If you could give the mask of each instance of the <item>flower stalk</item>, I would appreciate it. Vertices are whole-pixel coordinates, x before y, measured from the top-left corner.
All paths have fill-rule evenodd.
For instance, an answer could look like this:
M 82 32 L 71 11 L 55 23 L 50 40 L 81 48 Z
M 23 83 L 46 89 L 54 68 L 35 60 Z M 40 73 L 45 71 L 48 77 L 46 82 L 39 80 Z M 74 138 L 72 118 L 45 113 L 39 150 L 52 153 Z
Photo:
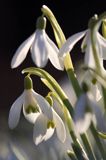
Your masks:
M 106 153 L 103 145 L 102 142 L 101 142 L 97 132 L 92 122 L 90 128 L 93 136 L 97 145 L 101 155 L 103 159 L 104 160 L 106 159 Z

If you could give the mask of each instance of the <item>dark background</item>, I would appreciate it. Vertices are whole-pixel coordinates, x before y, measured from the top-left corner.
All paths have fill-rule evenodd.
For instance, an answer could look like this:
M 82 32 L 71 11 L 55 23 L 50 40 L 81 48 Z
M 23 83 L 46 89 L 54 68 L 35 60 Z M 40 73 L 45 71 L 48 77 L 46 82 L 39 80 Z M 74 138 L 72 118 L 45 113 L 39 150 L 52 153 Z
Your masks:
M 98 14 L 102 13 L 102 12 L 106 11 L 106 2 L 102 0 L 103 1 L 91 1 L 65 0 L 50 0 L 46 1 L 34 0 L 1 0 L 0 3 L 0 115 L 6 116 L 7 119 L 9 109 L 10 109 L 11 105 L 14 101 L 23 91 L 23 80 L 24 76 L 21 73 L 22 69 L 23 69 L 30 66 L 34 66 L 29 53 L 28 55 L 24 62 L 17 68 L 13 70 L 10 67 L 10 65 L 11 59 L 18 46 L 28 37 L 32 34 L 35 29 L 36 18 L 41 15 L 40 7 L 44 4 L 51 8 L 51 9 L 54 13 L 64 32 L 67 38 L 71 35 L 75 33 L 83 30 L 87 28 L 87 24 L 90 17 L 92 17 L 95 13 Z M 51 73 L 57 80 L 61 79 L 64 75 L 64 72 L 57 71 L 49 62 L 45 69 Z M 47 89 L 39 82 L 39 78 L 34 78 L 34 86 L 36 89 L 36 91 L 44 95 L 46 95 Z M 74 50 L 72 52 L 72 58 L 75 64 L 76 64 L 78 60 L 83 58 L 83 54 L 80 53 L 80 47 L 76 46 Z M 52 31 L 49 23 L 48 22 L 47 28 L 47 32 L 50 37 L 54 40 L 53 38 L 53 34 L 50 32 Z

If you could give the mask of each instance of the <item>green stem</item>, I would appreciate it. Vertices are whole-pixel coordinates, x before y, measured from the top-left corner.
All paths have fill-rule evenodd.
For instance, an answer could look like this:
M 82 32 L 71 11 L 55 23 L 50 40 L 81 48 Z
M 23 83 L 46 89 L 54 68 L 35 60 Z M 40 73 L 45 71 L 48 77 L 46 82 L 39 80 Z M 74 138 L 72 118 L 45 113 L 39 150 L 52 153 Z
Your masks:
M 86 134 L 81 134 L 81 138 L 83 142 L 85 145 L 84 145 L 88 154 L 89 159 L 92 160 L 96 160 L 96 158 L 92 148 L 91 144 L 90 144 Z
M 59 48 L 62 47 L 62 46 L 66 40 L 66 39 L 62 30 L 57 21 L 55 17 L 50 9 L 46 7 L 42 7 L 42 9 L 41 9 L 43 13 L 49 20 L 52 26 L 56 40 L 59 47 Z M 73 87 L 77 97 L 79 98 L 82 93 L 82 91 L 79 84 L 75 74 L 74 73 L 73 65 L 71 60 L 70 55 L 71 54 L 67 53 L 64 59 L 64 63 L 65 69 Z M 86 137 L 85 135 L 84 139 L 85 138 L 83 141 L 85 145 L 88 145 L 88 147 L 91 152 L 93 158 L 92 148 L 91 150 L 90 147 L 87 137 L 86 139 Z M 69 110 L 70 110 L 69 106 L 69 102 L 68 99 L 62 99 L 64 104 L 66 105 Z M 70 132 L 71 135 L 73 139 L 74 140 L 76 141 L 79 146 L 80 147 L 81 147 L 78 142 L 77 142 L 76 137 L 74 134 L 74 132 Z M 72 117 L 74 116 L 71 113 Z
M 74 143 L 73 145 L 73 149 L 78 159 L 81 159 L 84 160 L 84 157 L 86 157 L 88 159 L 86 152 L 84 151 L 84 149 L 75 134 L 71 129 L 70 134 L 72 138 Z M 83 157 L 83 156 L 85 156 Z
M 73 124 L 74 126 L 73 121 L 71 117 L 68 113 L 68 111 L 66 107 L 65 109 L 64 107 L 64 105 L 60 98 L 54 93 L 52 92 L 50 92 L 50 95 L 54 97 L 62 107 L 63 109 L 64 108 L 64 109 L 65 120 L 69 129 L 71 137 L 72 137 L 73 142 L 74 142 L 76 147 L 80 149 L 79 150 L 83 153 L 83 156 L 85 154 L 86 155 L 84 150 L 83 149 L 82 145 L 80 144 L 73 130 Z M 84 148 L 90 149 L 88 150 L 91 152 L 87 152 L 91 154 L 90 155 L 88 154 L 90 159 L 91 158 L 93 159 L 90 160 L 96 160 L 93 158 L 91 157 L 95 157 L 93 156 L 92 155 L 92 150 L 89 148 L 91 147 L 87 140 L 86 141 L 86 136 L 83 135 L 84 139 L 83 137 L 85 143 L 86 142 L 85 144 L 88 146 Z
M 106 160 L 106 151 L 105 151 L 101 141 L 100 140 L 97 132 L 92 122 L 90 127 L 92 134 L 94 138 L 98 148 L 103 159 L 104 160 Z
M 43 6 L 41 9 L 44 15 L 47 17 L 51 24 L 54 32 L 57 43 L 59 47 L 60 49 L 66 40 L 65 36 L 59 24 L 51 10 L 46 6 Z M 70 80 L 73 87 L 78 98 L 79 96 L 81 92 L 81 91 L 79 93 L 79 90 L 81 90 L 79 84 L 77 79 L 74 73 L 74 70 L 70 55 L 71 54 L 67 53 L 64 59 L 64 63 L 65 69 L 69 78 L 69 80 Z
M 74 152 L 70 151 L 67 151 L 68 156 L 72 159 L 70 160 L 78 160 Z
M 104 112 L 105 110 L 104 114 L 106 117 L 106 87 L 105 89 L 102 85 L 102 92 L 104 104 Z
M 67 70 L 67 72 L 69 79 L 70 80 L 75 92 L 76 96 L 79 97 L 80 97 L 81 93 L 82 95 L 82 90 L 75 75 L 73 70 L 71 68 Z
M 78 160 L 89 160 L 88 157 L 84 154 L 83 153 L 81 149 L 74 143 L 72 143 L 72 147 L 75 154 Z
M 95 37 L 95 31 L 96 33 L 95 28 L 91 28 L 91 41 L 93 53 L 94 58 L 97 71 L 101 73 L 101 66 L 100 62 L 99 58 L 100 60 L 99 55 L 101 53 L 97 53 L 96 45 L 98 45 L 94 43 L 96 43 L 95 40 L 96 42 Z

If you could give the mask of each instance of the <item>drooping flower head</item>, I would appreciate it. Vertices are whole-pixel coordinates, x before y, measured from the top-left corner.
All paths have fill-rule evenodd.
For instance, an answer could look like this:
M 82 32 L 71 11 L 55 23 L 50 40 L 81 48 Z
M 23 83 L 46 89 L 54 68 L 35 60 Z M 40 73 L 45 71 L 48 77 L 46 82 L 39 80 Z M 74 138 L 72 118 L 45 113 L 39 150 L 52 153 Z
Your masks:
M 24 87 L 25 85 L 25 89 L 24 91 L 18 99 L 16 99 L 16 100 L 11 107 L 9 115 L 9 127 L 12 129 L 16 127 L 18 123 L 20 118 L 21 110 L 23 110 L 23 113 L 25 117 L 29 122 L 34 124 L 34 131 L 33 135 L 34 141 L 36 145 L 40 143 L 49 139 L 53 134 L 56 129 L 56 131 L 57 135 L 60 140 L 60 141 L 64 142 L 64 141 L 66 137 L 66 133 L 64 124 L 62 120 L 59 116 L 49 104 L 45 99 L 45 98 L 40 95 L 33 90 L 33 86 L 31 78 L 28 76 L 25 77 Z
M 82 94 L 79 98 L 76 104 L 75 109 L 74 120 L 75 124 L 75 128 L 77 131 L 77 132 L 81 134 L 87 131 L 90 126 L 91 122 L 93 122 L 97 127 L 98 125 L 98 127 L 101 131 L 103 128 L 106 129 L 104 117 L 97 102 L 95 101 L 93 96 L 92 95 L 88 90 L 88 87 L 85 87 L 85 93 Z
M 81 48 L 84 53 L 85 51 L 85 55 L 84 62 L 85 66 L 95 69 L 97 69 L 97 65 L 96 62 L 97 64 L 96 60 L 97 61 L 94 56 L 93 45 L 95 45 L 97 53 L 96 51 L 96 53 L 97 59 L 98 57 L 99 64 L 102 70 L 104 70 L 103 65 L 103 58 L 105 61 L 106 57 L 106 39 L 100 34 L 98 30 L 99 30 L 101 23 L 102 22 L 100 22 L 96 24 L 97 27 L 96 28 L 93 34 L 94 34 L 95 44 L 92 44 L 92 32 L 91 27 L 90 25 L 92 24 L 88 23 L 90 24 L 89 27 L 87 30 L 77 33 L 68 38 L 67 40 L 61 48 L 59 54 L 60 58 L 62 56 L 63 58 L 66 54 L 66 53 L 71 51 L 75 45 L 80 39 L 84 37 L 83 41 L 82 42 Z M 96 14 L 90 22 L 94 23 L 96 23 L 98 18 Z
M 49 58 L 51 62 L 56 69 L 62 70 L 64 69 L 63 60 L 57 56 L 59 51 L 57 47 L 53 41 L 49 38 L 45 30 L 46 26 L 46 18 L 42 16 L 37 19 L 36 28 L 36 29 L 35 33 L 34 33 L 20 45 L 13 57 L 11 63 L 11 67 L 14 68 L 18 67 L 25 59 L 30 49 L 31 54 L 32 58 L 33 61 L 35 65 L 41 68 L 45 67 L 48 61 Z

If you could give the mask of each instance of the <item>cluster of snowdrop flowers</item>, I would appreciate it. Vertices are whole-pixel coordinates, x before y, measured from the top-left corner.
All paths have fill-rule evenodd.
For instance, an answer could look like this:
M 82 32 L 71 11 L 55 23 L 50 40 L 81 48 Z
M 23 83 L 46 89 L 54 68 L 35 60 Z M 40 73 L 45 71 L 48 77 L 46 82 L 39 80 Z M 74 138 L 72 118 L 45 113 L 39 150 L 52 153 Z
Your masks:
M 55 129 L 58 137 L 62 142 L 64 142 L 66 137 L 66 132 L 64 124 L 62 120 L 59 116 L 55 111 L 52 106 L 50 106 L 48 102 L 40 95 L 36 93 L 33 89 L 32 82 L 31 78 L 28 76 L 26 77 L 25 78 L 25 89 L 21 96 L 14 102 L 10 110 L 9 117 L 9 127 L 12 129 L 16 127 L 19 121 L 21 110 L 23 110 L 23 113 L 26 119 L 30 122 L 34 124 L 34 131 L 33 135 L 34 141 L 36 145 L 42 142 L 43 141 L 45 141 L 50 138 L 53 134 Z
M 51 139 L 55 133 L 60 141 L 65 144 L 66 140 L 68 139 L 71 145 L 71 147 L 65 151 L 71 159 L 85 159 L 89 160 L 91 159 L 96 160 L 96 157 L 105 160 L 106 158 L 105 144 L 102 144 L 102 140 L 106 138 L 106 127 L 105 122 L 106 106 L 106 87 L 105 83 L 106 79 L 106 73 L 102 61 L 106 59 L 106 40 L 104 34 L 106 33 L 104 20 L 106 17 L 106 13 L 101 14 L 100 16 L 94 15 L 94 17 L 90 19 L 87 30 L 77 33 L 73 35 L 66 40 L 64 34 L 55 17 L 51 10 L 47 6 L 43 5 L 41 9 L 43 13 L 37 20 L 36 27 L 36 31 L 27 39 L 20 45 L 12 59 L 11 66 L 12 68 L 16 68 L 23 62 L 27 55 L 30 49 L 31 56 L 33 61 L 37 67 L 32 67 L 24 69 L 21 73 L 28 73 L 24 80 L 24 91 L 19 98 L 15 101 L 11 107 L 9 114 L 9 127 L 12 129 L 16 127 L 20 119 L 21 109 L 25 117 L 28 121 L 34 125 L 33 134 L 33 138 L 36 145 Z M 69 99 L 57 81 L 47 72 L 43 69 L 46 65 L 49 59 L 53 66 L 57 69 L 62 71 L 65 69 L 67 74 L 75 93 L 77 98 L 76 103 L 72 105 Z M 84 61 L 85 71 L 86 73 L 81 84 L 78 80 L 75 74 L 70 54 L 69 53 L 80 39 L 84 37 L 81 46 L 82 52 L 85 52 Z M 45 98 L 39 94 L 34 91 L 31 76 L 32 74 L 40 77 L 41 81 L 50 89 L 49 96 Z M 46 32 L 46 18 L 50 23 L 52 27 L 57 44 L 57 46 L 48 36 Z M 86 134 L 88 130 L 90 130 L 95 142 L 95 146 L 97 146 L 99 154 L 96 154 L 92 147 L 92 143 Z M 102 24 L 104 27 L 103 33 L 100 34 L 99 30 Z M 53 102 L 54 97 L 57 100 L 58 104 L 54 107 Z M 104 103 L 104 108 L 99 105 L 103 105 L 98 103 L 101 99 Z M 67 135 L 67 128 L 69 133 Z

